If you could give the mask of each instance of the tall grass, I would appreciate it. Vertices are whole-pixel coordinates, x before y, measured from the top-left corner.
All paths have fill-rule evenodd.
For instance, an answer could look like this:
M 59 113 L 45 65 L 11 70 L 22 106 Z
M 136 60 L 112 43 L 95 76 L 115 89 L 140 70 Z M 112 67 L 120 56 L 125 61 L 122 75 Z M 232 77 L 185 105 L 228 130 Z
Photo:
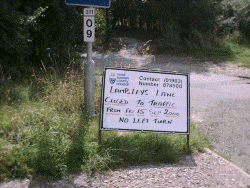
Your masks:
M 55 70 L 50 73 L 45 67 L 42 73 L 34 72 L 30 79 L 21 84 L 2 76 L 0 88 L 0 169 L 0 180 L 4 180 L 12 178 L 20 178 L 30 176 L 37 174 L 53 179 L 62 177 L 65 173 L 83 170 L 87 172 L 100 172 L 107 169 L 111 169 L 125 165 L 131 165 L 149 163 L 172 162 L 176 162 L 179 156 L 186 152 L 186 141 L 185 136 L 160 134 L 130 133 L 122 134 L 115 132 L 104 132 L 102 144 L 98 144 L 98 133 L 99 117 L 97 116 L 92 118 L 85 115 L 83 98 L 84 98 L 82 69 L 78 69 L 68 68 L 66 72 L 63 76 L 59 75 Z M 191 131 L 192 131 L 191 142 L 191 152 L 198 150 L 209 143 L 192 124 Z M 96 114 L 99 114 L 101 86 L 97 84 L 96 95 Z
M 1 88 L 0 131 L 0 143 L 1 147 L 0 156 L 0 163 L 1 179 L 16 177 L 23 177 L 34 173 L 56 178 L 60 177 L 70 168 L 79 168 L 83 164 L 84 152 L 84 146 L 83 142 L 86 125 L 83 109 L 83 92 L 82 75 L 77 72 L 69 69 L 64 76 L 60 79 L 44 70 L 43 76 L 36 76 L 35 73 L 27 85 L 18 85 L 11 80 L 3 79 L 1 83 Z

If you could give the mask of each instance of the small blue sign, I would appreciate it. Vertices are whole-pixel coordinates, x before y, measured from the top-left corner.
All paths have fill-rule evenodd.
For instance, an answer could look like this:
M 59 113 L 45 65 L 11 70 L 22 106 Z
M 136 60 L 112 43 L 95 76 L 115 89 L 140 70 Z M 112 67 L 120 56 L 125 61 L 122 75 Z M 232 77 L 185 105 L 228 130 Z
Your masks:
M 110 0 L 66 0 L 66 4 L 68 5 L 83 6 L 99 7 L 102 8 L 109 8 L 110 6 Z

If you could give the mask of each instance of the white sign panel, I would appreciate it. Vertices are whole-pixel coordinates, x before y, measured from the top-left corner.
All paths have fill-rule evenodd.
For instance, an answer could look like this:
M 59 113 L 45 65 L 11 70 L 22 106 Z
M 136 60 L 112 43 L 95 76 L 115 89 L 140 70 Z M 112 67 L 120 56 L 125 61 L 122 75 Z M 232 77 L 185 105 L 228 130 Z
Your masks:
M 84 41 L 87 42 L 94 42 L 95 36 L 95 24 L 94 9 L 92 8 L 85 8 L 84 11 Z
M 129 131 L 152 132 L 159 132 L 183 134 L 189 134 L 189 74 L 172 73 L 162 72 L 152 72 L 141 70 L 106 68 L 104 73 L 102 97 L 101 119 L 100 126 L 101 130 L 114 130 Z

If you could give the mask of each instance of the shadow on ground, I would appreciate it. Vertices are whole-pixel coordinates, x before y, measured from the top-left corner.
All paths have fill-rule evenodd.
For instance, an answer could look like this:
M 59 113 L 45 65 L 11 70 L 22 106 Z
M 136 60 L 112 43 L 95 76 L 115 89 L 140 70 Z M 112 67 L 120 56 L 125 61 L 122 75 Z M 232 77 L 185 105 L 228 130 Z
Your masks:
M 189 56 L 185 56 L 161 55 L 157 54 L 155 55 L 148 53 L 150 50 L 151 41 L 142 42 L 142 41 L 136 39 L 123 37 L 119 37 L 117 38 L 113 38 L 110 44 L 107 44 L 107 50 L 103 52 L 93 52 L 93 59 L 95 63 L 95 67 L 96 71 L 101 72 L 104 70 L 104 67 L 120 67 L 142 69 L 156 70 L 167 71 L 173 71 L 185 73 L 189 73 L 194 72 L 198 74 L 201 74 L 209 72 L 209 68 L 213 67 L 214 65 L 213 61 L 208 60 L 205 58 L 196 58 Z M 218 66 L 223 66 L 223 64 L 215 64 Z M 87 55 L 86 53 L 81 56 L 86 57 Z

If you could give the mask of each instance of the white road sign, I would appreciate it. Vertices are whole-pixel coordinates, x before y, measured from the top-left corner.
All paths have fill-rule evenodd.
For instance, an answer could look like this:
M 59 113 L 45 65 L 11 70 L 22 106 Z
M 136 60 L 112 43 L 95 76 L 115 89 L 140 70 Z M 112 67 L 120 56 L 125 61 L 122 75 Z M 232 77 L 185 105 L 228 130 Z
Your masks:
M 189 74 L 162 72 L 151 72 L 143 70 L 120 69 L 112 68 L 106 68 L 104 73 L 102 97 L 101 119 L 100 126 L 101 130 L 114 130 L 129 131 L 152 132 L 159 132 L 183 134 L 189 134 Z
M 87 42 L 94 42 L 95 38 L 95 24 L 94 9 L 92 8 L 85 8 L 84 11 L 84 41 Z

